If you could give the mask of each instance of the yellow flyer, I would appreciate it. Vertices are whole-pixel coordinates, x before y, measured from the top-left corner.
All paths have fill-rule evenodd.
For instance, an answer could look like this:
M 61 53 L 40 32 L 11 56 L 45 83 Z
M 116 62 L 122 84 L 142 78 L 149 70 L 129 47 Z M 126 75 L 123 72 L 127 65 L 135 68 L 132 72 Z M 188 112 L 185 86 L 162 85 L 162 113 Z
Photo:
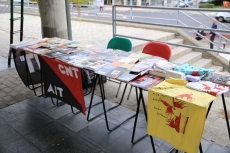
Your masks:
M 148 90 L 148 134 L 162 139 L 172 144 L 176 149 L 189 153 L 197 153 L 202 136 L 203 131 L 205 122 L 205 118 L 207 110 L 207 106 L 217 97 L 215 97 L 206 93 L 197 91 L 192 89 L 186 88 L 186 82 L 176 79 L 168 79 L 153 87 Z

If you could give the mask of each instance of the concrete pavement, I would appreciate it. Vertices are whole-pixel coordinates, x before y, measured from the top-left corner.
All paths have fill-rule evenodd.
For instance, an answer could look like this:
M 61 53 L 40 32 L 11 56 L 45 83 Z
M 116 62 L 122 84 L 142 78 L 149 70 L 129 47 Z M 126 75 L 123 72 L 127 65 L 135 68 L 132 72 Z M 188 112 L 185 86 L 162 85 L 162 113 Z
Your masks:
M 0 108 L 7 108 L 7 106 L 14 104 L 27 99 L 33 97 L 33 93 L 27 88 L 23 84 L 20 80 L 16 71 L 15 68 L 8 68 L 3 64 L 7 65 L 6 58 L 8 54 L 9 44 L 9 13 L 5 14 L 0 14 L 0 42 L 1 46 L 0 51 L 0 95 L 1 99 L 0 104 Z M 220 96 L 213 104 L 212 108 L 206 122 L 203 137 L 205 139 L 216 144 L 229 148 L 230 147 L 229 138 L 224 117 L 223 110 L 222 102 Z M 94 23 L 90 22 L 76 21 L 72 21 L 73 39 L 77 41 L 83 41 L 102 46 L 106 47 L 107 43 L 112 36 L 112 26 L 107 24 Z M 24 40 L 29 40 L 39 38 L 41 38 L 40 18 L 37 16 L 25 15 L 24 36 Z M 151 38 L 155 36 L 164 34 L 164 32 L 158 32 L 160 31 L 139 28 L 131 27 L 118 26 L 117 31 L 119 33 L 136 36 L 141 35 L 147 38 Z M 115 94 L 113 90 L 114 84 L 108 82 L 105 87 L 108 92 L 108 95 L 107 99 L 114 102 L 119 100 L 114 98 Z M 123 106 L 135 111 L 136 108 L 135 95 L 133 94 L 131 99 L 125 102 Z M 230 100 L 229 95 L 226 95 L 226 99 L 227 107 L 230 108 Z M 15 36 L 15 42 L 19 41 L 18 35 Z M 16 20 L 15 28 L 20 28 Z M 140 41 L 134 40 L 133 41 L 134 44 L 140 43 Z M 146 92 L 145 95 L 146 98 Z

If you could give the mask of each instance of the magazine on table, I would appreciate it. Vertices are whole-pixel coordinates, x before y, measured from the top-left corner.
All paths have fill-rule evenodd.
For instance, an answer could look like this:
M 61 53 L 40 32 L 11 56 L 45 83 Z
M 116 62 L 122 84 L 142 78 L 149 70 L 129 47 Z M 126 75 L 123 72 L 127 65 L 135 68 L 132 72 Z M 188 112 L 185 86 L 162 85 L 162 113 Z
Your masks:
M 110 64 L 113 66 L 118 67 L 122 65 L 123 63 L 124 65 L 124 62 L 116 61 L 115 61 Z
M 53 51 L 47 48 L 38 48 L 32 51 L 35 52 L 33 53 L 44 55 L 48 53 L 51 53 Z
M 121 67 L 116 67 L 116 68 L 109 72 L 104 75 L 111 78 L 115 78 L 114 79 L 118 77 L 122 74 L 126 72 L 127 70 L 127 68 Z
M 53 50 L 55 51 L 59 51 L 65 54 L 69 54 L 74 53 L 78 51 L 80 51 L 75 48 L 69 48 L 65 46 L 63 47 L 58 47 Z
M 73 65 L 78 66 L 76 67 L 84 68 L 88 66 L 88 65 L 92 65 L 96 63 L 97 61 L 98 60 L 90 59 L 86 59 L 81 61 L 79 60 L 75 60 L 75 62 L 73 62 Z
M 138 58 L 126 57 L 122 57 L 119 61 L 125 63 L 134 64 L 140 59 Z
M 145 60 L 138 62 L 140 63 L 135 64 L 133 68 L 130 69 L 130 71 L 136 72 L 140 72 L 153 67 L 153 66 L 155 62 L 155 60 L 153 59 L 145 59 Z
M 140 73 L 128 71 L 126 71 L 126 72 L 122 74 L 118 77 L 116 79 L 121 81 L 128 82 L 134 79 L 140 75 Z
M 179 65 L 181 64 L 172 63 L 165 60 L 160 60 L 162 61 L 159 61 L 155 63 L 155 67 L 162 70 L 170 70 L 174 68 Z
M 103 55 L 104 60 L 103 58 L 103 60 L 107 62 L 110 62 L 111 63 L 119 60 L 120 58 L 116 55 L 113 54 L 109 56 L 107 55 Z
M 96 52 L 100 54 L 104 54 L 114 51 L 111 49 L 101 49 L 103 48 L 95 50 L 93 51 Z
M 105 65 L 103 66 L 99 69 L 94 72 L 101 75 L 104 75 L 111 71 L 115 69 L 117 67 L 110 65 L 112 64 L 107 64 L 109 65 Z
M 90 64 L 84 67 L 87 69 L 94 71 L 96 71 L 100 69 L 104 66 L 110 64 L 110 63 L 103 61 L 97 61 L 97 62 Z
M 129 70 L 134 67 L 135 64 L 133 64 L 125 63 L 121 65 L 118 67 L 123 67 L 128 69 Z
M 53 51 L 55 52 L 52 52 L 44 54 L 45 55 L 50 57 L 57 58 L 57 57 L 65 55 L 64 53 L 57 51 Z
M 128 52 L 122 51 L 124 52 L 120 52 L 118 55 L 118 56 L 123 57 L 127 57 L 133 52 Z
M 163 81 L 163 79 L 157 76 L 155 76 L 150 74 L 146 74 L 142 76 L 137 78 L 133 81 L 130 82 L 131 85 L 142 88 L 146 90 L 151 87 L 155 85 L 156 85 L 162 81 Z

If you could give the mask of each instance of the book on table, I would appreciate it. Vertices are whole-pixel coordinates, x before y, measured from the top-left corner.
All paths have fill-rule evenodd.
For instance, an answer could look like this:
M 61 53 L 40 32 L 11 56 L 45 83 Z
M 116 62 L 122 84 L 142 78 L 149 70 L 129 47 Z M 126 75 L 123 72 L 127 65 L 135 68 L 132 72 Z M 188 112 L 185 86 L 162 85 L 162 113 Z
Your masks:
M 103 66 L 99 69 L 94 72 L 101 75 L 104 75 L 111 71 L 115 69 L 117 67 L 110 65 L 112 64 L 107 64 L 109 65 L 105 65 Z
M 140 73 L 128 71 L 126 71 L 126 72 L 117 77 L 116 79 L 121 81 L 128 82 L 134 79 L 140 75 Z
M 151 87 L 155 85 L 156 85 L 162 81 L 163 81 L 163 79 L 157 76 L 155 76 L 150 74 L 146 74 L 142 76 L 137 78 L 129 83 L 131 84 L 131 85 L 142 88 L 146 90 Z
M 166 61 L 167 60 L 162 60 L 160 61 L 159 61 L 155 63 L 155 67 L 162 70 L 170 70 L 174 68 L 179 65 L 181 64 L 178 64 Z
M 85 68 L 89 65 L 92 65 L 96 63 L 98 61 L 96 60 L 87 58 L 84 60 L 78 60 L 72 63 L 73 65 L 78 67 L 81 68 Z
M 115 79 L 121 75 L 122 74 L 126 72 L 127 70 L 127 68 L 121 67 L 116 67 L 116 68 L 112 70 L 105 74 L 105 76 Z
M 130 64 L 135 64 L 139 59 L 140 58 L 128 57 L 123 57 L 119 60 L 117 61 Z
M 104 66 L 110 64 L 110 63 L 103 61 L 97 61 L 94 63 L 92 63 L 85 66 L 85 68 L 93 71 L 96 71 L 100 69 Z
M 128 69 L 129 70 L 134 67 L 135 64 L 133 64 L 125 63 L 121 65 L 118 67 L 123 67 Z
M 53 58 L 57 58 L 57 57 L 65 55 L 64 53 L 57 51 L 53 51 L 55 52 L 52 52 L 44 54 L 45 55 Z

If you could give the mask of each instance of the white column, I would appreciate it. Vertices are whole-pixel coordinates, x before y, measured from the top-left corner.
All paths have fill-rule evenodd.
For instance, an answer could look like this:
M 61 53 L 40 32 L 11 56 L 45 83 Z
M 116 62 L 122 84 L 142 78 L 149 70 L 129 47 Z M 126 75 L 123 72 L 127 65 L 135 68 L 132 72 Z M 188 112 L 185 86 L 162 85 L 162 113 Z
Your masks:
M 141 0 L 137 0 L 137 6 L 141 6 Z
M 127 5 L 127 0 L 124 0 L 124 5 Z
M 112 0 L 112 5 L 115 5 L 115 1 L 117 0 Z

